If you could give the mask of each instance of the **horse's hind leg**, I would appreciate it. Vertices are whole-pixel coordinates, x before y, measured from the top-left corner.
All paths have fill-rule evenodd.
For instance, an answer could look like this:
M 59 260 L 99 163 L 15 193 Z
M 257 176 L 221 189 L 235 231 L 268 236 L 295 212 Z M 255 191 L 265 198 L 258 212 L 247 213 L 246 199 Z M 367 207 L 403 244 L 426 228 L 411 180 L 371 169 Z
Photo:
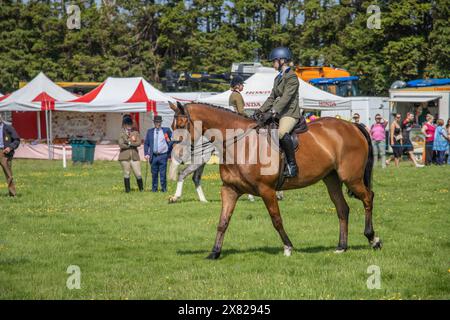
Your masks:
M 232 188 L 223 184 L 221 191 L 222 205 L 222 209 L 219 223 L 217 229 L 217 233 L 214 248 L 213 246 L 212 252 L 208 255 L 207 259 L 216 259 L 220 256 L 224 238 L 225 233 L 232 215 L 237 201 L 241 194 L 239 194 Z
M 275 190 L 266 190 L 259 193 L 263 199 L 267 209 L 271 217 L 273 225 L 278 232 L 281 238 L 284 245 L 284 252 L 285 256 L 291 256 L 293 246 L 284 229 L 281 217 L 276 194 Z
M 207 164 L 205 163 L 201 165 L 194 171 L 193 176 L 192 178 L 198 195 L 201 202 L 208 202 L 203 192 L 201 184 L 201 179 L 205 165 Z
M 364 234 L 367 238 L 371 246 L 375 249 L 380 249 L 382 245 L 381 240 L 377 237 L 375 237 L 375 232 L 373 228 L 372 219 L 374 193 L 366 187 L 362 179 L 349 182 L 344 182 L 349 189 L 358 199 L 362 201 L 364 206 L 365 212 L 365 225 Z
M 342 190 L 342 183 L 339 179 L 337 174 L 334 170 L 332 173 L 323 179 L 327 187 L 328 192 L 330 197 L 336 208 L 339 221 L 340 231 L 339 238 L 339 242 L 337 248 L 335 252 L 339 253 L 343 252 L 347 250 L 348 236 L 348 225 L 349 207 L 344 197 Z

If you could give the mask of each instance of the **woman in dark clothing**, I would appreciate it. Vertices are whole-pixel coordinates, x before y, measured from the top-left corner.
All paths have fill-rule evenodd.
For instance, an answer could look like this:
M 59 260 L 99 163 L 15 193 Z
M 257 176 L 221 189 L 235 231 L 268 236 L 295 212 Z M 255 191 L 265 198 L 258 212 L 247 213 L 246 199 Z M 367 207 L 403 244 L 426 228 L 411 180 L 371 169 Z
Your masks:
M 399 166 L 399 162 L 402 155 L 402 149 L 403 151 L 402 144 L 403 138 L 400 125 L 401 115 L 400 113 L 397 113 L 390 127 L 390 144 L 393 150 L 393 156 L 385 162 L 388 166 L 393 157 L 394 158 L 395 162 L 395 166 L 397 167 Z

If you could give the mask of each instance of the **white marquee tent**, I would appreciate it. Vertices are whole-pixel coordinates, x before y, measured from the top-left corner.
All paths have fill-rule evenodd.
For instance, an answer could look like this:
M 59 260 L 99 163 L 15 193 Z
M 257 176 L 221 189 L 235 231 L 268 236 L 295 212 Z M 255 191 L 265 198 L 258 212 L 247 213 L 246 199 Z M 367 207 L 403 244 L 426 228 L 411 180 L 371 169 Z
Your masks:
M 124 78 L 117 78 L 109 77 L 100 85 L 92 91 L 81 97 L 74 99 L 69 102 L 58 104 L 57 109 L 63 111 L 88 112 L 153 112 L 162 116 L 174 114 L 168 105 L 168 102 L 176 102 L 176 100 L 155 88 L 142 77 Z
M 299 95 L 300 106 L 305 109 L 322 110 L 347 110 L 351 109 L 351 103 L 349 99 L 343 98 L 321 90 L 299 79 L 300 82 Z M 245 108 L 254 109 L 261 107 L 270 94 L 273 84 L 274 79 L 277 75 L 277 72 L 271 68 L 262 67 L 252 76 L 245 81 L 242 95 L 245 102 Z M 197 99 L 198 102 L 208 103 L 226 108 L 230 108 L 228 102 L 231 90 L 213 96 Z
M 102 117 L 106 123 L 106 130 L 110 132 L 108 137 L 117 137 L 115 130 L 120 130 L 122 113 L 146 113 L 150 112 L 154 115 L 161 115 L 166 125 L 171 123 L 173 113 L 167 102 L 176 102 L 176 100 L 164 94 L 155 88 L 144 79 L 140 77 L 132 78 L 109 78 L 96 88 L 84 96 L 78 97 L 63 89 L 54 83 L 41 72 L 39 75 L 22 88 L 7 96 L 0 97 L 0 111 L 32 111 L 36 112 L 45 111 L 45 116 L 49 158 L 53 158 L 53 148 L 52 144 L 53 134 L 52 124 L 57 117 L 58 131 L 64 123 L 76 126 L 81 123 L 85 125 L 88 121 L 80 119 L 84 116 L 76 116 L 75 113 L 103 113 Z M 143 128 L 149 127 L 151 123 L 151 117 L 141 117 Z M 68 111 L 71 115 L 67 114 L 67 119 L 73 119 L 64 121 L 63 111 Z M 39 122 L 38 126 L 38 140 L 41 136 Z M 59 112 L 52 117 L 54 110 Z M 41 116 L 37 116 L 38 122 Z M 88 115 L 88 119 L 93 117 Z
M 45 115 L 47 136 L 47 144 L 51 146 L 51 134 L 52 130 L 51 125 L 51 113 L 55 108 L 56 104 L 60 102 L 75 99 L 76 96 L 55 84 L 41 71 L 34 79 L 21 88 L 9 95 L 1 99 L 0 104 L 0 111 L 32 111 L 37 112 L 44 111 Z M 51 158 L 50 147 L 49 149 L 49 158 Z M 40 121 L 40 116 L 36 117 Z M 40 131 L 40 122 L 38 128 Z
M 43 73 L 41 72 L 31 81 L 23 87 L 2 99 L 0 102 L 0 111 L 37 111 L 54 110 L 56 104 L 60 102 L 72 100 L 76 98 L 76 96 L 55 84 Z

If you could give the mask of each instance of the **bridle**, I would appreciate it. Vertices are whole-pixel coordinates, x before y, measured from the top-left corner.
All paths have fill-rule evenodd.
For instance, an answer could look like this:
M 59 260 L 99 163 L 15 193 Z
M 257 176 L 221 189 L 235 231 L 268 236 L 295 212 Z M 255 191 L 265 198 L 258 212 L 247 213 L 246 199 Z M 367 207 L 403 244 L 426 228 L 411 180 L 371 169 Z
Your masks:
M 192 118 L 191 120 L 190 114 L 187 108 L 184 108 L 184 114 L 175 114 L 174 116 L 175 124 L 179 118 L 187 118 L 187 125 L 182 127 L 175 126 L 175 129 L 185 129 L 189 131 L 190 133 L 190 125 L 192 122 Z
M 187 108 L 183 108 L 183 114 L 177 114 L 175 113 L 174 117 L 175 125 L 175 129 L 184 129 L 188 131 L 190 134 L 190 127 L 191 123 L 193 124 L 190 114 Z M 187 120 L 187 124 L 184 126 L 178 126 L 177 124 L 177 120 L 181 118 L 186 118 Z M 177 140 L 179 141 L 174 141 L 174 143 L 181 144 L 185 144 L 188 142 Z
M 190 125 L 193 124 L 188 108 L 184 108 L 183 110 L 183 114 L 176 114 L 174 115 L 175 125 L 175 129 L 186 129 L 190 134 Z M 242 133 L 237 136 L 235 136 L 233 140 L 227 143 L 223 140 L 223 145 L 225 148 L 232 145 L 238 141 L 244 138 L 250 134 L 251 130 L 256 128 L 255 126 L 251 126 L 245 130 L 246 131 Z M 180 119 L 181 118 L 186 118 L 187 122 L 186 126 L 180 127 L 179 128 L 176 124 L 178 119 Z M 184 141 L 173 141 L 176 143 L 180 143 L 181 145 L 185 143 Z M 211 141 L 209 141 L 209 143 L 214 143 Z

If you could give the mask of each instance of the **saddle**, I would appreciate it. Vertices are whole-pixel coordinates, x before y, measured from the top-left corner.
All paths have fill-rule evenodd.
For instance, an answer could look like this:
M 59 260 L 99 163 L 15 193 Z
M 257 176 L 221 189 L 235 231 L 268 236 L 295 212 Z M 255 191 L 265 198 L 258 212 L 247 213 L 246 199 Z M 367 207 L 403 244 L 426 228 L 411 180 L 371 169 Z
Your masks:
M 304 133 L 308 131 L 308 126 L 304 117 L 301 117 L 292 130 L 289 134 L 291 139 L 293 143 L 294 149 L 297 151 L 299 147 L 298 134 Z M 271 130 L 279 128 L 279 120 L 275 118 L 267 116 L 263 116 L 257 120 L 258 123 L 257 130 L 262 129 Z M 286 157 L 282 148 L 278 148 L 280 149 L 281 157 L 280 167 L 278 179 L 276 186 L 277 191 L 281 190 L 286 178 L 284 176 L 284 170 L 287 165 L 286 161 Z
M 294 127 L 292 131 L 289 133 L 291 138 L 292 139 L 295 150 L 297 150 L 299 146 L 299 143 L 297 135 L 300 134 L 304 133 L 308 131 L 308 126 L 306 121 L 304 117 L 301 117 Z M 265 130 L 274 129 L 278 129 L 279 127 L 279 119 L 270 117 L 272 118 L 265 121 L 260 119 L 258 119 L 258 125 L 257 129 L 267 129 Z

